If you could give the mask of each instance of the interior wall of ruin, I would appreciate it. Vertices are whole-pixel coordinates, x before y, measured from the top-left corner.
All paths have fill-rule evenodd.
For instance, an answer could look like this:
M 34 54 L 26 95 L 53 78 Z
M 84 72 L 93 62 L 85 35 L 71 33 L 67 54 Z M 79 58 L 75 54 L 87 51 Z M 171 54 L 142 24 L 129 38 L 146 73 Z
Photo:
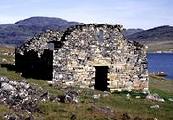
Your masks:
M 48 80 L 52 80 L 53 62 L 53 53 L 52 48 L 50 49 L 49 43 L 53 42 L 51 41 L 57 42 L 61 40 L 62 32 L 47 30 L 48 31 L 39 34 L 32 38 L 28 40 L 23 44 L 15 49 L 15 65 L 16 71 L 22 73 L 22 76 L 29 78 L 40 79 Z
M 16 71 L 22 73 L 22 76 L 28 78 L 40 79 L 47 80 L 52 80 L 53 63 L 53 51 L 46 49 L 45 49 L 43 53 L 40 57 L 39 57 L 37 52 L 33 50 L 27 51 L 24 52 L 24 55 L 22 55 L 16 52 L 15 55 L 15 65 Z

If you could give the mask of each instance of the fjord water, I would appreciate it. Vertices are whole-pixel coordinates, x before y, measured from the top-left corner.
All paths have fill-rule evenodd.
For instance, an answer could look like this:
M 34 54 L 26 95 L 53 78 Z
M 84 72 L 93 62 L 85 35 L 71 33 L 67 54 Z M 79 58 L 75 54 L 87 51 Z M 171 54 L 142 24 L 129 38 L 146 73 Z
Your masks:
M 148 68 L 150 73 L 153 72 L 163 72 L 167 74 L 167 76 L 165 78 L 169 80 L 173 80 L 173 53 L 149 53 L 147 54 L 148 62 Z

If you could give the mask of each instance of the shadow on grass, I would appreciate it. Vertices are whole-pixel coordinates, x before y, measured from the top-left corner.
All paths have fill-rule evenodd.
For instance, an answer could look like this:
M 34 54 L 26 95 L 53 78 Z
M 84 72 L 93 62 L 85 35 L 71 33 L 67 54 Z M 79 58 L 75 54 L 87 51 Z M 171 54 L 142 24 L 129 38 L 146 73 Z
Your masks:
M 16 71 L 16 69 L 15 65 L 11 64 L 0 64 L 1 67 L 3 68 L 7 68 L 7 70 L 12 71 Z
M 29 69 L 25 69 L 19 70 L 14 64 L 10 64 L 2 63 L 0 65 L 1 68 L 6 68 L 8 72 L 9 71 L 17 73 L 21 73 L 21 77 L 23 77 L 27 79 L 33 78 L 31 79 L 46 80 L 50 80 L 52 79 L 52 75 L 51 73 L 53 72 L 49 72 L 52 70 L 48 69 L 44 68 L 44 67 L 40 69 L 38 69 L 39 67 L 38 68 L 36 67 L 37 68 L 25 67 Z

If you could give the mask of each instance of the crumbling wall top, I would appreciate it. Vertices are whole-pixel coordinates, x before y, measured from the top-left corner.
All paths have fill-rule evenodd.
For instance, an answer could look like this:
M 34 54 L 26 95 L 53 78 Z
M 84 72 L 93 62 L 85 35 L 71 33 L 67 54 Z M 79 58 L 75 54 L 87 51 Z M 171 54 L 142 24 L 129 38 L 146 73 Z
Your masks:
M 37 52 L 39 53 L 37 54 L 42 54 L 44 50 L 44 49 L 48 49 L 48 42 L 53 41 L 60 41 L 61 39 L 61 37 L 63 33 L 58 31 L 54 31 L 48 30 L 47 31 L 39 34 L 27 41 L 16 49 L 16 52 L 22 55 L 25 53 L 23 52 L 29 52 L 27 51 L 33 50 Z
M 67 38 L 66 37 L 71 34 L 71 32 L 75 31 L 76 29 L 79 32 L 87 29 L 91 29 L 89 30 L 100 28 L 107 30 L 115 30 L 120 33 L 122 33 L 123 29 L 123 26 L 121 25 L 117 25 L 101 24 L 82 24 L 78 25 L 72 26 L 68 28 L 63 32 L 47 30 L 48 31 L 39 34 L 27 41 L 22 45 L 20 46 L 16 49 L 16 52 L 22 55 L 25 53 L 23 52 L 29 52 L 27 51 L 34 50 L 36 52 L 38 52 L 38 56 L 42 54 L 44 50 L 44 49 L 48 49 L 48 43 L 50 43 L 52 41 L 62 41 L 62 42 L 67 40 Z M 142 47 L 144 47 L 145 46 L 138 44 L 140 43 L 134 42 L 126 41 L 129 42 L 131 44 L 135 44 L 136 47 L 136 45 Z

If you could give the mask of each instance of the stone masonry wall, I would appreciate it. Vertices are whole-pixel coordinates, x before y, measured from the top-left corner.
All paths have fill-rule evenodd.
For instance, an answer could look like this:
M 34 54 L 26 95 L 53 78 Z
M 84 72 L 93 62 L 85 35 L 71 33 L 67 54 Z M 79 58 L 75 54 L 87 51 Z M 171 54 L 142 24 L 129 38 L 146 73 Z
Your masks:
M 53 63 L 53 52 L 50 48 L 49 50 L 49 42 L 55 41 L 59 41 L 61 40 L 62 32 L 48 30 L 47 32 L 41 33 L 38 35 L 27 41 L 22 45 L 16 48 L 15 51 L 15 63 L 16 71 L 22 73 L 22 76 L 37 79 L 52 80 L 52 75 L 53 67 L 52 69 Z
M 48 47 L 48 43 L 52 41 L 61 41 L 61 37 L 63 34 L 63 32 L 62 32 L 47 30 L 46 32 L 42 33 L 41 33 L 38 35 L 37 35 L 31 39 L 27 41 L 22 45 L 21 46 L 16 48 L 16 53 L 20 54 L 21 55 L 26 55 L 24 54 L 30 51 L 34 51 L 37 52 L 38 57 L 40 57 L 43 53 L 45 49 L 49 49 Z
M 148 90 L 148 74 L 147 67 L 146 50 L 145 46 L 141 45 L 136 42 L 130 42 L 126 40 L 122 34 L 121 26 L 117 25 L 113 26 L 114 25 L 98 25 L 90 24 L 88 25 L 80 25 L 67 29 L 61 38 L 63 44 L 62 48 L 53 51 L 53 81 L 58 82 L 63 82 L 66 84 L 77 85 L 81 87 L 88 87 L 93 88 L 95 83 L 95 66 L 108 66 L 109 70 L 108 75 L 108 87 L 110 91 L 121 90 Z

